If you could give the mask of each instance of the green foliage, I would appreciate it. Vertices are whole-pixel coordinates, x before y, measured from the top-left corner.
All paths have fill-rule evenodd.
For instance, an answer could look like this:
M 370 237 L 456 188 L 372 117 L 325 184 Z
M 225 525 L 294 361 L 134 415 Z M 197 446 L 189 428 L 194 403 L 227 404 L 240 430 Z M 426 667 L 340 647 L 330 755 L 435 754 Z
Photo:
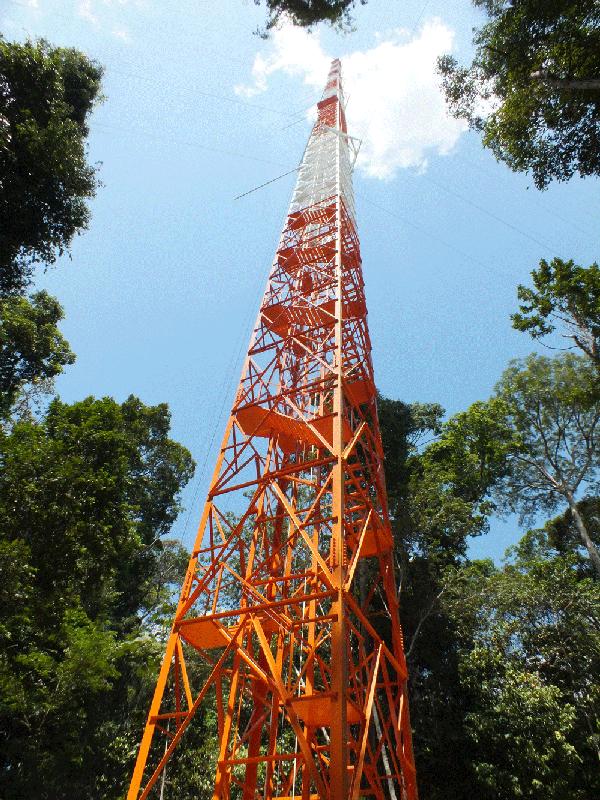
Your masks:
M 52 392 L 53 380 L 75 357 L 57 327 L 64 314 L 58 302 L 44 292 L 19 297 L 37 262 L 53 263 L 88 221 L 87 199 L 96 191 L 95 170 L 86 164 L 87 119 L 99 94 L 101 69 L 78 51 L 51 47 L 47 42 L 12 44 L 0 39 L 0 215 L 3 219 L 0 240 L 0 794 L 5 799 L 71 800 L 75 797 L 114 800 L 124 795 L 150 700 L 178 588 L 189 556 L 179 543 L 164 539 L 179 511 L 178 494 L 194 472 L 189 451 L 168 438 L 170 416 L 166 404 L 148 408 L 132 395 L 122 405 L 109 398 L 87 400 L 69 405 L 56 399 L 36 418 L 27 412 L 31 400 Z
M 485 532 L 487 516 L 495 509 L 488 497 L 491 487 L 497 483 L 506 469 L 507 456 L 516 446 L 515 433 L 504 423 L 506 406 L 503 400 L 497 398 L 487 403 L 477 402 L 465 412 L 456 415 L 444 424 L 440 437 L 423 452 L 414 478 L 416 506 L 430 519 L 427 536 L 429 543 L 434 527 L 438 530 L 439 548 L 444 552 L 451 543 L 463 554 L 467 537 Z M 436 504 L 431 504 L 431 496 L 436 496 Z
M 94 797 L 115 799 L 124 788 L 157 669 L 161 631 L 172 612 L 173 593 L 187 561 L 181 546 L 161 540 L 179 510 L 177 495 L 194 470 L 189 452 L 168 438 L 169 416 L 166 406 L 148 407 L 132 396 L 124 404 L 90 398 L 70 406 L 55 399 L 40 422 L 18 421 L 0 436 L 0 594 L 11 602 L 2 603 L 0 614 L 0 794 L 9 800 L 25 797 L 53 798 Z
M 473 784 L 464 724 L 466 709 L 464 696 L 459 690 L 458 640 L 454 622 L 440 604 L 446 591 L 444 572 L 464 561 L 468 535 L 478 535 L 486 529 L 491 505 L 484 500 L 488 487 L 484 473 L 490 472 L 488 449 L 492 453 L 494 446 L 460 438 L 466 426 L 460 418 L 441 425 L 443 411 L 439 405 L 405 404 L 379 397 L 379 413 L 385 457 L 386 478 L 396 546 L 397 571 L 401 589 L 400 606 L 409 671 L 411 713 L 420 796 L 433 800 L 468 796 Z M 477 453 L 482 455 L 487 466 L 483 468 Z
M 524 360 L 512 362 L 504 373 L 492 398 L 485 403 L 478 403 L 446 424 L 442 438 L 425 455 L 425 462 L 440 452 L 443 459 L 440 486 L 451 488 L 452 496 L 481 503 L 478 513 L 486 515 L 494 508 L 519 514 L 522 521 L 534 521 L 540 513 L 553 513 L 560 505 L 569 505 L 581 538 L 597 571 L 600 576 L 600 556 L 577 510 L 577 494 L 584 490 L 592 494 L 600 488 L 600 462 L 597 445 L 600 428 L 600 401 L 597 390 L 597 372 L 589 358 L 567 354 L 551 359 L 533 354 Z M 466 519 L 462 523 L 465 534 L 474 533 L 465 525 Z
M 50 264 L 67 249 L 75 233 L 87 226 L 89 215 L 86 199 L 94 196 L 96 185 L 95 170 L 86 163 L 87 120 L 100 91 L 101 68 L 77 50 L 52 47 L 44 41 L 21 44 L 8 42 L 0 37 L 0 217 L 3 221 L 0 231 L 0 295 L 22 290 L 29 282 L 34 265 L 39 262 Z
M 567 508 L 564 513 L 549 521 L 545 524 L 544 528 L 547 533 L 549 541 L 553 548 L 562 554 L 575 551 L 581 547 L 581 538 L 571 509 Z M 585 497 L 576 504 L 577 512 L 583 520 L 586 528 L 595 546 L 600 548 L 600 497 Z
M 405 445 L 396 444 L 394 459 L 386 451 L 396 439 L 400 442 L 402 427 L 395 432 L 391 421 L 383 415 L 382 424 L 386 469 L 396 541 L 410 557 L 425 556 L 428 562 L 439 567 L 454 563 L 465 555 L 468 537 L 478 535 L 487 531 L 487 518 L 495 508 L 488 496 L 492 486 L 497 483 L 506 469 L 507 454 L 515 448 L 515 435 L 503 422 L 506 408 L 502 399 L 488 403 L 475 403 L 466 411 L 441 424 L 442 409 L 438 406 L 418 407 L 422 414 L 411 418 L 419 435 L 433 434 L 433 439 L 419 451 L 411 441 L 415 428 L 404 427 Z
M 378 417 L 382 438 L 388 499 L 392 515 L 396 516 L 401 512 L 402 501 L 406 491 L 405 484 L 410 473 L 410 467 L 407 462 L 410 455 L 415 454 L 423 442 L 423 438 L 437 435 L 440 431 L 444 410 L 439 404 L 405 403 L 378 395 L 377 401 Z
M 563 798 L 569 782 L 565 774 L 575 773 L 580 761 L 569 740 L 576 716 L 575 706 L 564 704 L 558 687 L 544 685 L 538 676 L 521 670 L 505 662 L 502 654 L 476 649 L 470 655 L 463 669 L 463 677 L 479 700 L 477 710 L 467 716 L 467 727 L 476 750 L 474 770 L 483 791 L 478 797 L 487 798 L 513 798 L 518 797 L 545 800 L 549 798 Z M 581 792 L 569 797 L 585 797 Z
M 468 710 L 464 721 L 477 789 L 473 794 L 483 800 L 523 798 L 581 798 L 596 796 L 600 788 L 597 766 L 600 656 L 600 623 L 597 612 L 600 602 L 600 585 L 589 578 L 577 550 L 557 554 L 544 531 L 531 531 L 510 553 L 510 559 L 500 571 L 487 563 L 476 563 L 456 569 L 448 578 L 444 606 L 455 623 L 460 645 L 459 693 L 464 695 Z
M 507 471 L 498 489 L 497 495 L 507 508 L 520 513 L 523 520 L 532 519 L 541 512 L 550 513 L 560 504 L 573 498 L 583 485 L 593 492 L 600 478 L 600 465 L 597 446 L 600 421 L 600 403 L 595 392 L 596 372 L 587 358 L 564 354 L 552 359 L 535 355 L 511 363 L 496 388 L 496 395 L 505 405 L 503 424 L 515 432 L 518 444 L 508 459 Z
M 356 4 L 356 0 L 255 0 L 256 5 L 260 5 L 264 1 L 269 14 L 266 29 L 266 33 L 276 26 L 285 15 L 295 25 L 309 28 L 321 22 L 326 22 L 344 28 L 349 28 L 352 21 L 351 11 Z M 362 5 L 366 4 L 368 0 L 359 0 Z
M 578 266 L 571 260 L 567 261 L 555 257 L 550 263 L 544 260 L 540 261 L 539 269 L 531 272 L 534 288 L 519 286 L 520 313 L 512 314 L 513 328 L 527 332 L 536 340 L 554 332 L 557 326 L 566 331 L 563 335 L 572 340 L 576 346 L 600 368 L 600 269 L 596 263 L 587 268 Z
M 543 439 L 550 443 L 548 451 L 566 479 L 586 465 L 585 453 L 595 430 L 594 369 L 589 359 L 568 354 L 555 359 L 531 358 L 511 364 L 490 401 L 478 403 L 440 425 L 440 415 L 423 430 L 414 425 L 410 406 L 380 399 L 380 416 L 401 586 L 401 612 L 409 670 L 411 711 L 420 796 L 432 800 L 469 797 L 506 800 L 572 797 L 583 800 L 598 793 L 598 779 L 594 769 L 598 747 L 599 657 L 598 583 L 571 513 L 526 536 L 501 571 L 488 562 L 468 562 L 465 551 L 469 537 L 487 531 L 489 516 L 499 507 L 524 503 L 531 514 L 550 509 L 559 496 L 526 472 L 534 457 L 545 458 Z M 595 542 L 598 536 L 597 500 L 582 500 L 577 506 Z M 410 437 L 432 437 L 425 446 L 411 446 Z M 586 486 L 592 488 L 595 467 L 586 471 Z M 560 538 L 559 552 L 551 545 Z
M 169 416 L 166 406 L 145 407 L 137 398 L 131 397 L 121 405 L 110 399 L 89 399 L 70 405 L 54 400 L 41 424 L 18 422 L 0 440 L 0 531 L 9 540 L 22 539 L 30 547 L 33 567 L 44 564 L 44 571 L 37 574 L 37 585 L 44 602 L 58 613 L 61 606 L 79 597 L 86 612 L 94 616 L 114 609 L 126 617 L 140 606 L 141 577 L 146 576 L 161 547 L 160 536 L 168 531 L 179 510 L 175 497 L 194 471 L 188 451 L 168 438 Z
M 600 91 L 584 83 L 600 77 L 600 7 L 595 0 L 519 0 L 472 0 L 484 10 L 488 19 L 474 34 L 475 56 L 470 67 L 460 67 L 454 58 L 445 55 L 439 62 L 446 96 L 452 115 L 468 120 L 471 127 L 482 132 L 484 145 L 515 171 L 531 171 L 537 188 L 545 188 L 553 179 L 566 180 L 576 173 L 582 176 L 600 174 Z
M 53 378 L 62 372 L 65 365 L 73 363 L 75 358 L 68 344 L 59 331 L 57 325 L 63 317 L 63 311 L 56 299 L 44 292 L 39 292 L 29 298 L 14 296 L 0 297 L 0 419 L 7 419 L 16 401 L 21 401 L 21 406 L 40 390 L 46 393 L 51 392 Z

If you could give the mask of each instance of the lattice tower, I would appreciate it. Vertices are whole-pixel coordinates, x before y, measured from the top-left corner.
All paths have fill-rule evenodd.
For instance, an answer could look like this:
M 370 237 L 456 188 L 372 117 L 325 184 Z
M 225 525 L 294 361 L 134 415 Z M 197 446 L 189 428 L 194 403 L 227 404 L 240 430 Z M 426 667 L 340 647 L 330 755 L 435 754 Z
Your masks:
M 340 70 L 337 59 L 332 65 L 304 157 L 213 474 L 129 790 L 128 800 L 140 800 L 169 790 L 163 772 L 203 702 L 216 710 L 220 748 L 214 768 L 214 799 L 308 800 L 368 797 L 417 800 L 407 696 L 407 675 L 399 617 L 371 353 L 352 185 L 355 142 L 347 133 Z

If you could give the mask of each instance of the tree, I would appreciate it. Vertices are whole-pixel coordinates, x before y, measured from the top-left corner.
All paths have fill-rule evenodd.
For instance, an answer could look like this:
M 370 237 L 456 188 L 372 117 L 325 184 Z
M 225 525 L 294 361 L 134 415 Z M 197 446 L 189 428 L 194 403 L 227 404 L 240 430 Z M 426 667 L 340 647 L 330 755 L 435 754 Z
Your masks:
M 583 491 L 593 492 L 599 488 L 600 462 L 598 444 L 600 433 L 600 402 L 596 391 L 597 377 L 594 367 L 587 358 L 564 354 L 553 359 L 532 355 L 523 361 L 514 361 L 505 372 L 496 389 L 496 397 L 505 403 L 504 425 L 518 434 L 518 441 L 507 457 L 507 469 L 495 486 L 496 495 L 506 508 L 519 513 L 522 520 L 533 520 L 541 513 L 550 513 L 566 502 L 595 570 L 600 578 L 600 557 L 577 506 L 577 495 Z
M 476 402 L 465 412 L 457 414 L 444 423 L 438 438 L 426 448 L 420 456 L 411 480 L 413 489 L 411 502 L 416 530 L 421 530 L 427 542 L 427 551 L 431 554 L 436 553 L 442 567 L 452 562 L 458 557 L 465 557 L 468 538 L 487 532 L 487 518 L 496 510 L 489 493 L 491 489 L 505 472 L 507 456 L 515 449 L 515 433 L 505 422 L 506 405 L 503 399 L 499 398 L 486 402 Z
M 321 22 L 325 22 L 347 28 L 352 23 L 351 11 L 357 0 L 264 0 L 269 14 L 265 34 L 278 24 L 285 15 L 294 25 L 309 28 Z M 255 0 L 256 5 L 260 5 L 263 0 Z M 368 0 L 360 0 L 361 4 L 365 5 Z
M 430 800 L 476 796 L 477 787 L 469 759 L 469 745 L 465 731 L 466 697 L 459 684 L 459 644 L 454 621 L 444 609 L 443 600 L 446 590 L 445 571 L 464 563 L 467 539 L 485 532 L 493 505 L 485 497 L 488 491 L 494 453 L 503 446 L 490 435 L 486 445 L 483 439 L 465 435 L 468 429 L 460 416 L 442 425 L 443 409 L 437 404 L 406 404 L 380 397 L 378 403 L 385 462 L 386 480 L 395 544 L 401 615 L 409 673 L 409 688 L 414 747 L 420 794 Z
M 588 267 L 577 266 L 572 260 L 566 261 L 555 257 L 550 263 L 542 259 L 537 270 L 532 270 L 534 289 L 519 285 L 520 313 L 512 314 L 513 328 L 527 332 L 535 339 L 540 339 L 555 331 L 557 325 L 564 330 L 563 336 L 569 339 L 600 368 L 600 269 L 596 263 Z
M 453 116 L 467 120 L 473 129 L 481 131 L 484 145 L 490 148 L 496 157 L 515 171 L 531 171 L 537 188 L 544 189 L 553 179 L 567 180 L 576 173 L 583 176 L 600 174 L 600 90 L 594 84 L 600 77 L 600 7 L 595 0 L 555 0 L 551 3 L 540 0 L 473 0 L 474 4 L 486 12 L 488 20 L 474 35 L 475 55 L 470 67 L 460 67 L 452 56 L 444 56 L 438 61 L 448 104 Z
M 539 370 L 538 383 L 529 375 L 528 397 L 538 393 L 545 401 L 546 437 L 558 412 L 570 423 L 566 444 L 573 449 L 579 425 L 584 432 L 594 369 L 589 359 L 568 354 L 555 359 L 532 359 L 512 365 L 494 396 L 441 423 L 442 411 L 379 398 L 379 415 L 384 446 L 386 474 L 401 584 L 400 606 L 409 668 L 411 712 L 420 794 L 428 800 L 473 797 L 489 800 L 586 799 L 599 791 L 594 762 L 598 748 L 597 707 L 600 691 L 597 680 L 600 626 L 597 615 L 599 583 L 567 509 L 560 549 L 551 544 L 559 538 L 552 527 L 527 535 L 501 570 L 489 562 L 468 562 L 466 547 L 468 537 L 487 531 L 490 514 L 507 503 L 507 482 L 515 477 L 515 459 L 524 456 L 531 444 L 526 425 L 515 425 L 516 410 L 524 403 L 518 396 L 512 406 L 513 381 L 509 385 L 508 374 Z M 597 507 L 584 499 L 577 504 L 593 539 L 598 537 Z
M 95 797 L 113 800 L 124 790 L 159 659 L 157 640 L 165 605 L 172 599 L 186 560 L 180 546 L 161 541 L 179 512 L 178 494 L 194 470 L 188 451 L 168 438 L 169 414 L 165 404 L 149 408 L 132 396 L 123 403 L 89 398 L 71 406 L 54 399 L 43 419 L 16 421 L 8 431 L 0 431 L 0 594 L 7 594 L 0 612 L 0 793 L 9 800 L 25 797 L 60 800 L 75 797 Z
M 458 448 L 457 475 L 463 484 L 462 469 L 465 464 L 467 481 L 478 480 L 478 469 L 482 479 L 481 488 L 498 509 L 519 513 L 521 521 L 532 522 L 541 514 L 553 513 L 562 503 L 566 504 L 596 572 L 600 575 L 600 556 L 578 509 L 578 499 L 582 493 L 594 494 L 600 484 L 600 460 L 598 446 L 600 431 L 600 400 L 597 390 L 597 371 L 589 358 L 566 353 L 552 359 L 534 355 L 511 363 L 498 384 L 493 397 L 485 403 L 477 403 L 447 424 L 450 430 L 456 428 Z M 460 442 L 465 442 L 476 457 L 469 465 L 469 451 L 460 456 Z
M 460 671 L 459 690 L 466 699 L 465 729 L 476 783 L 473 795 L 484 800 L 538 800 L 570 798 L 584 800 L 597 795 L 600 788 L 597 761 L 599 752 L 598 717 L 600 659 L 600 583 L 593 580 L 577 545 L 557 552 L 545 530 L 530 531 L 508 555 L 507 563 L 499 570 L 489 562 L 476 562 L 459 567 L 449 579 L 443 602 L 446 612 L 454 622 L 458 641 Z
M 0 38 L 0 305 L 0 795 L 7 800 L 70 800 L 75 797 L 115 800 L 124 795 L 151 694 L 188 556 L 181 544 L 165 538 L 180 510 L 179 493 L 194 471 L 189 451 L 169 438 L 170 417 L 166 404 L 148 407 L 132 396 L 120 404 L 109 398 L 87 400 L 69 405 L 56 399 L 39 415 L 20 414 L 33 395 L 52 392 L 54 377 L 75 358 L 57 326 L 63 315 L 59 303 L 45 292 L 20 297 L 37 262 L 53 263 L 88 221 L 86 201 L 96 190 L 95 170 L 86 163 L 87 119 L 99 94 L 101 69 L 78 51 L 51 47 L 46 43 L 9 44 Z M 215 726 L 206 725 L 199 753 L 210 756 L 210 733 Z M 182 800 L 198 796 L 181 790 Z
M 18 399 L 27 401 L 38 392 L 50 393 L 54 377 L 63 371 L 63 367 L 74 362 L 75 357 L 56 325 L 63 317 L 63 311 L 57 300 L 44 292 L 38 292 L 29 299 L 17 296 L 0 297 L 0 420 L 8 417 L 12 407 Z
M 94 195 L 96 186 L 95 169 L 86 162 L 87 121 L 94 105 L 99 99 L 102 69 L 78 50 L 51 47 L 45 40 L 21 44 L 8 42 L 0 37 L 0 201 L 0 295 L 21 291 L 29 282 L 35 263 L 51 264 L 68 249 L 74 235 L 87 226 L 90 217 L 86 200 Z

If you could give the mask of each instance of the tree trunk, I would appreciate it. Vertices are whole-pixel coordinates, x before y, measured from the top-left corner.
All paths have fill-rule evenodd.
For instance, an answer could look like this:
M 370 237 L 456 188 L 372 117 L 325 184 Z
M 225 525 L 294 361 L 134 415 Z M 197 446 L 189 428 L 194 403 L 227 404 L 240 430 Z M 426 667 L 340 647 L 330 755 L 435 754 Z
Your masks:
M 588 551 L 590 559 L 597 574 L 600 579 L 600 555 L 589 534 L 586 526 L 580 514 L 574 497 L 569 492 L 567 499 L 572 516 L 583 543 Z

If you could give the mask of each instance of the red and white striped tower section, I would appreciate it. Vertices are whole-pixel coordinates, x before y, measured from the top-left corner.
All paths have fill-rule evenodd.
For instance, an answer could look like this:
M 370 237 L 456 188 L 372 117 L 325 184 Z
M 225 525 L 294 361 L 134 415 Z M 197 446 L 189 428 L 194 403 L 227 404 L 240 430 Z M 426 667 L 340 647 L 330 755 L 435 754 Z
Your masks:
M 407 696 L 407 674 L 399 616 L 372 361 L 352 187 L 355 143 L 347 134 L 339 60 L 332 65 L 304 157 L 213 474 L 129 790 L 128 800 L 169 796 L 169 786 L 191 760 L 179 758 L 199 707 L 215 711 L 219 745 L 213 762 L 193 766 L 214 776 L 214 799 L 235 798 L 242 800 L 343 800 L 364 797 L 417 800 Z

